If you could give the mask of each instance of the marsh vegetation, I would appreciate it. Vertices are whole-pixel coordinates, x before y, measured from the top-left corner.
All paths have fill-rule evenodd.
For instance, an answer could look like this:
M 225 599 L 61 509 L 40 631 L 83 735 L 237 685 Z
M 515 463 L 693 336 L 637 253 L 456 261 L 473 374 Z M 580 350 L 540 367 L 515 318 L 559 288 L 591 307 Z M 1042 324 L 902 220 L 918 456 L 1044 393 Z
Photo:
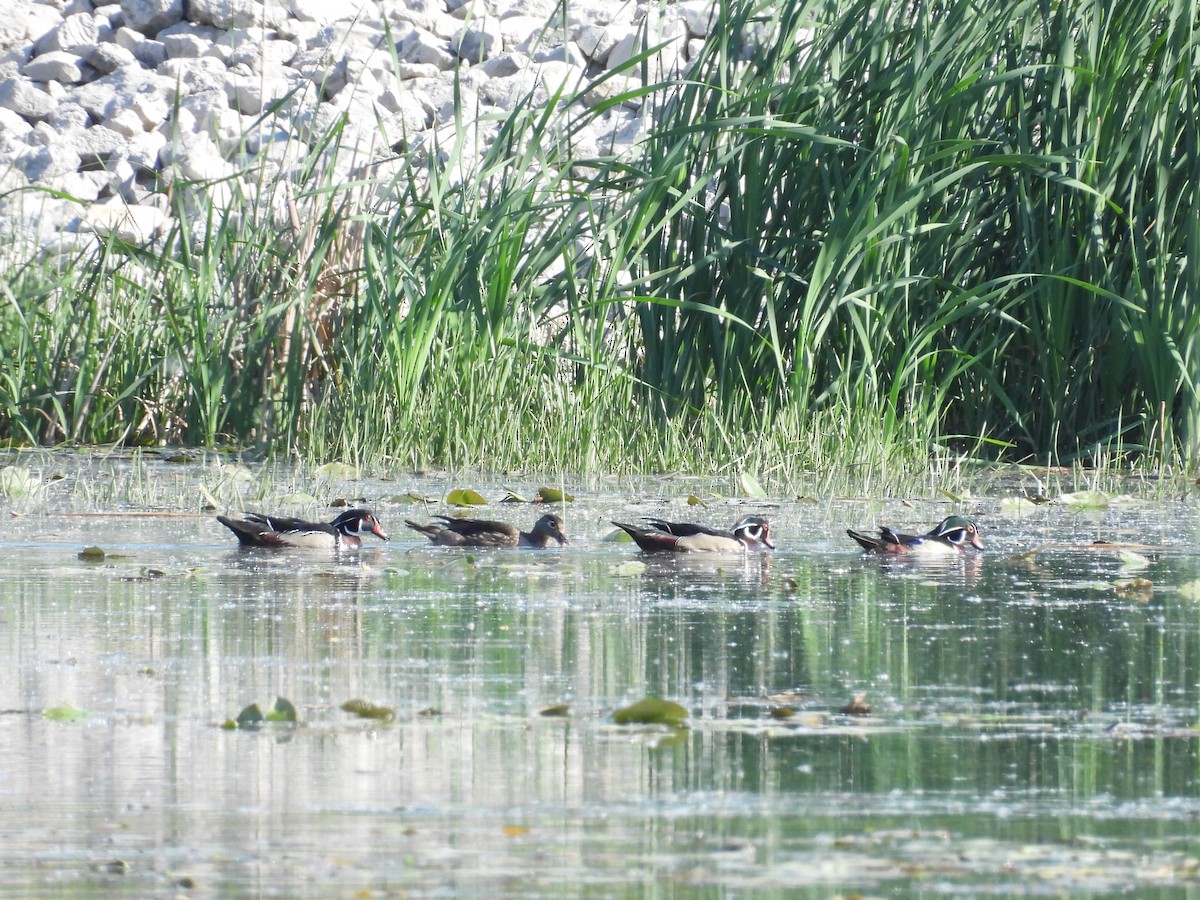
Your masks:
M 1194 465 L 1200 452 L 1198 268 L 1187 264 L 1200 242 L 1196 197 L 1200 35 L 1189 3 L 1002 0 L 984 16 L 967 0 L 744 3 L 726 2 L 688 81 L 611 94 L 581 115 L 599 117 L 618 104 L 640 104 L 652 126 L 638 156 L 580 155 L 566 114 L 526 104 L 500 126 L 500 137 L 464 178 L 465 146 L 446 146 L 443 165 L 412 154 L 382 206 L 359 184 L 333 183 L 329 170 L 300 165 L 292 189 L 299 227 L 289 233 L 251 203 L 206 208 L 201 184 L 175 186 L 179 228 L 151 248 L 109 240 L 93 254 L 48 258 L 20 244 L 5 247 L 0 312 L 0 436 L 15 444 L 106 443 L 250 446 L 313 458 L 597 471 L 666 469 L 796 471 L 838 462 L 902 468 L 961 453 L 1043 461 L 1128 459 Z

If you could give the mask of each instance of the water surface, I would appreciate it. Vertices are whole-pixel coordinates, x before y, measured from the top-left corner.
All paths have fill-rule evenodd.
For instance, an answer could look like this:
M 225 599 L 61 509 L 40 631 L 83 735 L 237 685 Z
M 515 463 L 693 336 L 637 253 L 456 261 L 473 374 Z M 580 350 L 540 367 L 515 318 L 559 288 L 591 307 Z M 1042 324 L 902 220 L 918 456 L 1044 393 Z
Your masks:
M 721 500 L 731 483 L 664 479 L 589 482 L 564 510 L 572 545 L 559 551 L 439 551 L 402 523 L 446 510 L 410 503 L 405 493 L 439 497 L 459 480 L 340 478 L 310 486 L 315 500 L 280 510 L 333 517 L 332 498 L 365 498 L 394 537 L 353 557 L 238 551 L 195 486 L 229 507 L 267 508 L 294 487 L 256 472 L 234 478 L 220 463 L 28 462 L 29 492 L 10 491 L 0 555 L 0 871 L 12 894 L 351 896 L 772 895 L 915 892 L 1173 895 L 1200 887 L 1199 618 L 1190 582 L 1200 579 L 1195 498 L 1157 490 L 1101 509 L 1011 505 L 1020 484 L 996 484 L 969 501 L 930 494 L 894 500 Z M 655 560 L 633 573 L 634 547 L 608 541 L 610 519 L 654 515 L 725 523 L 750 510 L 770 515 L 779 549 L 767 557 Z M 864 559 L 843 531 L 886 524 L 925 529 L 950 511 L 976 517 L 988 550 L 933 565 Z M 689 710 L 689 728 L 615 726 L 612 711 L 647 695 L 672 699 Z M 267 711 L 279 696 L 296 706 L 300 723 L 228 731 L 220 726 L 252 702 Z M 394 709 L 394 722 L 357 718 L 340 708 L 355 697 Z M 486 513 L 529 526 L 545 507 L 491 504 Z M 539 480 L 468 484 L 496 501 L 509 486 L 531 497 Z M 1091 546 L 1097 537 L 1144 545 L 1135 555 Z M 870 715 L 839 713 L 859 693 Z M 107 551 L 102 563 L 77 558 L 91 544 Z M 686 506 L 689 492 L 708 499 L 707 510 Z

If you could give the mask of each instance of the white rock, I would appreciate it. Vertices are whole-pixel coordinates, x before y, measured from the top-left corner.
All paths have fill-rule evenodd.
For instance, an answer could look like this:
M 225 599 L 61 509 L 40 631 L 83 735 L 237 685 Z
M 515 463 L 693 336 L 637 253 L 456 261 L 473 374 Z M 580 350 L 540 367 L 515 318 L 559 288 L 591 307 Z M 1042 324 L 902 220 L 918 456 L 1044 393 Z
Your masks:
M 33 146 L 16 159 L 16 165 L 31 182 L 37 183 L 45 181 L 60 175 L 78 170 L 81 163 L 79 155 L 68 148 L 52 146 Z
M 81 218 L 79 228 L 84 231 L 104 235 L 114 234 L 123 240 L 133 243 L 144 243 L 150 241 L 168 228 L 169 219 L 163 211 L 153 206 L 131 205 L 121 202 L 93 204 Z
M 4 15 L 0 16 L 0 50 L 7 50 L 20 45 L 24 45 L 32 42 L 28 40 L 26 32 L 26 21 L 33 13 L 34 4 L 29 0 L 10 0 L 10 5 Z
M 84 203 L 91 203 L 97 200 L 101 191 L 101 185 L 95 177 L 96 173 L 69 172 L 46 180 L 46 185 L 51 188 L 67 195 L 72 199 Z
M 460 58 L 473 64 L 478 64 L 499 54 L 504 48 L 503 36 L 499 19 L 492 16 L 482 16 L 470 19 L 455 38 L 451 39 L 451 48 Z
M 84 57 L 85 61 L 99 72 L 105 75 L 125 66 L 136 62 L 136 58 L 131 51 L 114 42 L 108 42 L 93 47 Z
M 121 0 L 120 4 L 123 11 L 125 26 L 147 35 L 152 35 L 173 24 L 182 20 L 184 16 L 184 0 Z
M 440 0 L 382 0 L 379 10 L 383 19 L 392 23 L 407 22 L 422 30 L 432 32 L 438 22 L 446 13 L 446 5 Z
M 226 61 L 230 68 L 239 65 L 246 65 L 251 72 L 275 73 L 277 69 L 289 65 L 300 50 L 293 41 L 269 39 L 270 40 L 249 41 L 239 44 L 232 52 Z
M 432 65 L 443 71 L 453 68 L 455 64 L 455 57 L 451 52 L 448 43 L 422 31 L 418 30 L 411 33 L 397 45 L 397 55 L 400 60 L 411 63 Z
M 123 109 L 106 121 L 107 126 L 117 133 L 125 137 L 131 137 L 146 130 L 146 124 L 138 114 L 132 109 Z
M 34 85 L 28 79 L 19 76 L 0 81 L 0 108 L 8 109 L 29 120 L 38 120 L 46 118 L 56 106 L 54 99 Z
M 175 84 L 173 79 L 165 78 L 133 66 L 120 69 L 74 91 L 72 96 L 77 103 L 85 108 L 96 121 L 104 122 L 123 109 L 132 108 L 136 111 L 146 98 L 155 98 L 164 104 L 164 109 L 169 107 L 174 98 Z
M 164 61 L 166 57 L 165 48 L 160 41 L 149 39 L 140 32 L 128 27 L 119 27 L 114 34 L 114 40 L 117 45 L 130 51 L 138 61 L 148 68 L 154 69 Z
M 619 26 L 620 30 L 618 34 L 612 26 L 606 26 L 595 24 L 587 24 L 576 27 L 573 31 L 573 40 L 583 53 L 593 62 L 600 65 L 605 65 L 613 48 L 619 38 L 633 32 L 628 26 Z
M 90 13 L 79 13 L 67 17 L 57 26 L 35 43 L 35 53 L 40 54 L 56 51 L 66 51 L 82 56 L 103 40 L 111 40 L 111 31 L 107 18 Z M 105 34 L 102 38 L 102 26 Z
M 168 138 L 159 131 L 148 131 L 128 138 L 125 148 L 125 158 L 135 169 L 145 171 L 152 171 L 158 168 L 161 152 L 168 142 Z
M 710 0 L 683 0 L 678 5 L 678 12 L 691 36 L 703 38 L 708 36 L 712 27 L 716 24 L 719 12 L 718 6 Z
M 55 140 L 55 146 L 67 148 L 78 154 L 83 165 L 101 163 L 116 155 L 123 155 L 126 143 L 126 139 L 114 130 L 101 125 L 86 128 L 74 127 L 59 133 Z
M 0 107 L 0 141 L 7 141 L 14 142 L 19 140 L 23 142 L 25 137 L 32 131 L 32 126 L 18 113 L 8 108 Z
M 87 111 L 77 103 L 71 102 L 59 102 L 54 110 L 45 120 L 45 124 L 51 127 L 55 132 L 62 133 L 74 128 L 85 128 L 91 125 L 91 118 Z
M 262 7 L 253 0 L 188 0 L 187 13 L 189 21 L 202 25 L 212 25 L 220 29 L 242 28 L 258 24 L 262 21 L 260 14 Z
M 22 73 L 31 80 L 45 82 L 57 82 L 61 84 L 74 84 L 83 82 L 88 74 L 93 72 L 78 55 L 63 51 L 52 51 L 35 57 L 24 65 Z
M 34 4 L 27 7 L 21 7 L 20 11 L 23 16 L 24 37 L 30 44 L 35 45 L 51 31 L 60 25 L 62 18 L 61 12 L 52 6 L 39 4 Z
M 190 33 L 182 33 L 164 34 L 160 33 L 167 59 L 196 59 L 206 56 L 213 45 L 212 39 L 207 36 Z

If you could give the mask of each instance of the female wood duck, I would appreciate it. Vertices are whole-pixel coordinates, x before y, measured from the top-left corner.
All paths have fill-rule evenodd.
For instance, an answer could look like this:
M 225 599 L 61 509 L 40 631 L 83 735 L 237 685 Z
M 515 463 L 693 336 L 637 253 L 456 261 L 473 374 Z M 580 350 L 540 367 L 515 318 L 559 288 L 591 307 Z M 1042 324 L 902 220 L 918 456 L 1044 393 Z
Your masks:
M 342 513 L 330 523 L 314 523 L 295 518 L 246 513 L 241 520 L 218 515 L 217 520 L 235 533 L 241 546 L 277 548 L 292 547 L 314 549 L 358 550 L 362 542 L 361 536 L 370 533 L 386 541 L 390 539 L 382 529 L 374 514 L 364 509 L 351 509 Z
M 555 540 L 560 545 L 567 545 L 563 519 L 556 515 L 546 514 L 537 521 L 530 532 L 525 532 L 510 524 L 503 522 L 469 518 L 433 517 L 443 524 L 419 524 L 409 520 L 405 522 L 408 527 L 425 535 L 436 545 L 447 547 L 510 548 L 515 547 L 545 549 Z
M 675 523 L 653 518 L 646 518 L 649 528 L 643 528 L 613 521 L 614 525 L 628 533 L 643 552 L 698 552 L 741 553 L 753 550 L 772 550 L 775 546 L 771 539 L 769 522 L 761 516 L 749 515 L 738 520 L 729 532 L 701 525 L 688 523 Z
M 882 527 L 878 537 L 847 529 L 847 533 L 868 553 L 896 554 L 945 555 L 962 553 L 968 543 L 978 550 L 983 550 L 978 527 L 972 520 L 954 514 L 943 520 L 925 535 L 911 535 L 899 533 L 888 527 Z

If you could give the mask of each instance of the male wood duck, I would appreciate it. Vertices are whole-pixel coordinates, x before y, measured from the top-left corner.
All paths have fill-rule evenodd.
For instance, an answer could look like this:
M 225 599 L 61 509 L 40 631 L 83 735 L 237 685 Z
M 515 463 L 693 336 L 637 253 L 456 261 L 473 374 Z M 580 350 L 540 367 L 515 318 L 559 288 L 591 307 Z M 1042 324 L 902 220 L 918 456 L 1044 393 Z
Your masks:
M 973 521 L 961 516 L 953 515 L 946 518 L 925 535 L 911 535 L 900 533 L 888 527 L 882 527 L 878 537 L 847 529 L 847 533 L 868 553 L 895 554 L 946 555 L 962 553 L 968 543 L 978 550 L 983 550 L 978 527 Z
M 389 540 L 373 513 L 364 509 L 351 509 L 342 513 L 330 523 L 314 523 L 295 518 L 246 513 L 240 520 L 218 515 L 217 520 L 235 533 L 241 546 L 277 548 L 291 547 L 313 549 L 358 550 L 362 542 L 362 535 L 372 534 L 385 541 Z
M 555 540 L 560 546 L 568 543 L 562 518 L 551 513 L 539 518 L 530 532 L 525 532 L 510 524 L 503 522 L 469 518 L 433 517 L 443 524 L 420 524 L 406 519 L 405 525 L 427 537 L 436 545 L 447 547 L 506 548 L 516 547 L 545 549 Z
M 613 521 L 614 525 L 628 533 L 643 552 L 698 552 L 739 553 L 755 550 L 769 550 L 775 547 L 771 539 L 769 522 L 761 516 L 749 515 L 738 520 L 730 531 L 726 531 L 692 523 L 675 523 L 647 517 L 648 529 Z

